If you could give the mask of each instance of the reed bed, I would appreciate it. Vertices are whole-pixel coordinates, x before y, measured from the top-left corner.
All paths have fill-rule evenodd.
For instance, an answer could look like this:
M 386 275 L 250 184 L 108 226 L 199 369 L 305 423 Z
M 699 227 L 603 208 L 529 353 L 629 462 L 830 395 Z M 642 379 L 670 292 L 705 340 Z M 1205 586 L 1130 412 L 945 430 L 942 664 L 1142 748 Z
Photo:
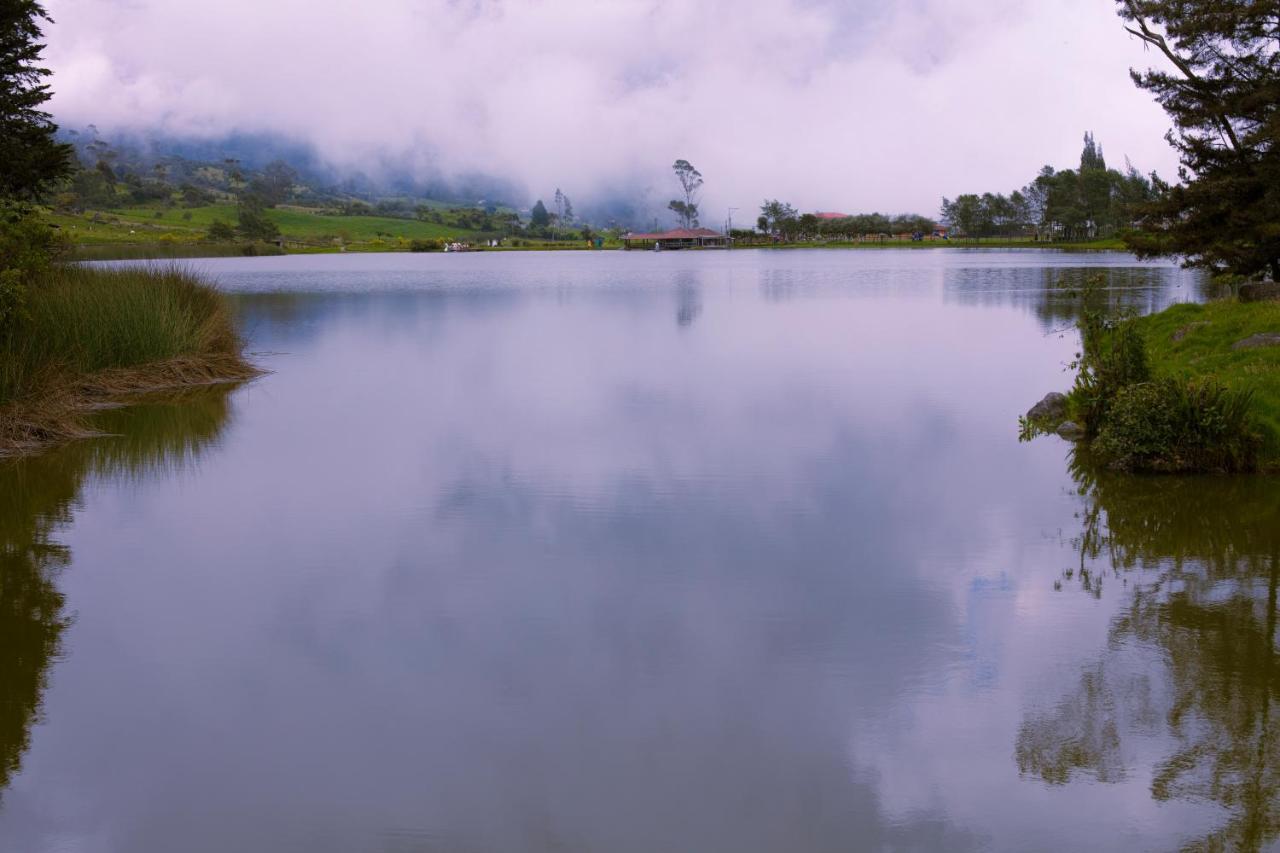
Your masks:
M 85 417 L 89 412 L 136 394 L 250 379 L 259 372 L 241 356 L 242 344 L 224 296 L 197 276 L 176 266 L 108 269 L 75 265 L 58 266 L 29 289 L 22 317 L 0 337 L 0 455 L 27 454 L 50 444 L 95 434 Z

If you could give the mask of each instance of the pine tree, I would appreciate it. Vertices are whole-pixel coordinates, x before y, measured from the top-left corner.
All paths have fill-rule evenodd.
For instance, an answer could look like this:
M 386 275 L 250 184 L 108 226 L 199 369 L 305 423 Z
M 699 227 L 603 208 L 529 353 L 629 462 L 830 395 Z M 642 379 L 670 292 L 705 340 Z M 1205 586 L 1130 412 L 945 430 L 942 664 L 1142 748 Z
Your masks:
M 1092 132 L 1086 132 L 1084 136 L 1084 147 L 1082 151 L 1080 165 L 1081 172 L 1091 169 L 1097 169 L 1106 170 L 1106 164 L 1101 147 L 1096 142 Z
M 543 228 L 549 225 L 550 221 L 550 216 L 543 202 L 539 199 L 531 210 L 530 225 L 535 228 Z
M 1127 31 L 1162 54 L 1176 70 L 1131 71 L 1135 84 L 1152 93 L 1173 120 L 1174 127 L 1167 137 L 1181 155 L 1180 184 L 1166 189 L 1158 200 L 1140 208 L 1139 217 L 1144 231 L 1129 242 L 1141 255 L 1182 255 L 1190 265 L 1251 277 L 1266 272 L 1280 281 L 1280 145 L 1280 13 L 1276 0 L 1118 0 Z
M 1086 132 L 1080 161 L 1079 182 L 1079 194 L 1081 214 L 1088 238 L 1098 236 L 1112 227 L 1112 174 L 1108 173 L 1102 151 L 1091 132 Z
M 35 199 L 53 182 L 67 175 L 70 168 L 70 147 L 55 140 L 56 125 L 42 107 L 50 97 L 49 86 L 43 82 L 49 71 L 38 64 L 43 48 L 41 22 L 50 20 L 43 6 L 35 0 L 0 0 L 0 201 L 29 201 Z

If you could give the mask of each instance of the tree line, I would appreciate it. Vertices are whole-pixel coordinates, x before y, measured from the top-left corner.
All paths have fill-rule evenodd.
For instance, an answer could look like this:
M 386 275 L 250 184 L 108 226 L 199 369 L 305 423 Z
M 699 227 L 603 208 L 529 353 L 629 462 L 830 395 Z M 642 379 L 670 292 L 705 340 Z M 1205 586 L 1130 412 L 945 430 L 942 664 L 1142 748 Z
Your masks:
M 756 235 L 763 235 L 772 240 L 788 242 L 804 242 L 816 240 L 852 240 L 869 236 L 911 235 L 924 236 L 934 232 L 936 224 L 932 218 L 912 213 L 893 215 L 878 213 L 854 214 L 837 218 L 823 217 L 813 213 L 800 214 L 793 205 L 774 199 L 766 199 L 761 205 L 755 231 L 735 232 L 735 236 L 748 239 Z
M 941 215 L 957 232 L 969 237 L 1032 237 L 1039 240 L 1083 240 L 1114 236 L 1137 227 L 1143 206 L 1157 198 L 1169 188 L 1154 172 L 1147 177 L 1126 161 L 1125 172 L 1108 167 L 1101 147 L 1090 133 L 1086 133 L 1078 169 L 1057 170 L 1047 164 L 1034 179 L 1025 186 L 1006 195 L 1000 193 L 964 194 L 952 199 L 942 198 Z

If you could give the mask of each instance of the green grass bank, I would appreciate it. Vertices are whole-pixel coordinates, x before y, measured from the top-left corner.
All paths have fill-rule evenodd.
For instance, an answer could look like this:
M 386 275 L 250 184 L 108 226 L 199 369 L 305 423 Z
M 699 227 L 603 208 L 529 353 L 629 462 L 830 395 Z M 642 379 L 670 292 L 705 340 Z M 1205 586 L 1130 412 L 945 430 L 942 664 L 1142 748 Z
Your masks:
M 1260 467 L 1280 471 L 1280 345 L 1256 345 L 1265 335 L 1280 335 L 1280 301 L 1244 303 L 1232 299 L 1199 304 L 1177 304 L 1163 311 L 1138 319 L 1137 326 L 1144 339 L 1153 376 L 1188 382 L 1214 381 L 1233 391 L 1252 392 L 1251 413 L 1262 440 L 1259 456 Z M 1243 344 L 1253 339 L 1255 345 Z
M 1180 473 L 1280 473 L 1280 302 L 1240 302 L 1236 297 L 1202 304 L 1179 303 L 1152 315 L 1113 314 L 1089 305 L 1088 293 L 1100 284 L 1096 279 L 1085 286 L 1079 322 L 1082 345 L 1073 366 L 1076 377 L 1068 395 L 1049 393 L 1020 420 L 1023 441 L 1052 431 L 1076 443 L 1076 463 L 1127 472 Z
M 108 269 L 63 264 L 51 267 L 27 288 L 21 312 L 0 337 L 0 455 L 23 455 L 58 442 L 93 434 L 85 425 L 84 414 L 132 395 L 249 379 L 258 371 L 243 358 L 241 342 L 224 296 L 194 275 L 177 267 Z

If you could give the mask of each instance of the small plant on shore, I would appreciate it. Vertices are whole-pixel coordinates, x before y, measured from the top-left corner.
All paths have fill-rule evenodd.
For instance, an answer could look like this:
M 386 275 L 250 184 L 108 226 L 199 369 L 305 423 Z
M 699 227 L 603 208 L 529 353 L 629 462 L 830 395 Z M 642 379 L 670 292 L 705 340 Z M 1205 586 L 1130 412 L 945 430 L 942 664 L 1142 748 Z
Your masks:
M 1072 365 L 1078 371 L 1071 395 L 1072 407 L 1088 437 L 1096 436 L 1107 421 L 1111 405 L 1120 391 L 1134 384 L 1146 382 L 1151 376 L 1143 337 L 1137 326 L 1136 318 L 1128 312 L 1113 315 L 1093 304 L 1092 298 L 1102 282 L 1098 276 L 1086 283 L 1078 326 L 1081 336 L 1081 349 Z
M 1122 470 L 1235 472 L 1255 468 L 1261 440 L 1253 426 L 1251 416 L 1252 391 L 1234 391 L 1212 381 L 1190 383 L 1167 378 L 1123 386 L 1109 403 L 1107 417 L 1092 445 L 1093 452 L 1111 467 Z

